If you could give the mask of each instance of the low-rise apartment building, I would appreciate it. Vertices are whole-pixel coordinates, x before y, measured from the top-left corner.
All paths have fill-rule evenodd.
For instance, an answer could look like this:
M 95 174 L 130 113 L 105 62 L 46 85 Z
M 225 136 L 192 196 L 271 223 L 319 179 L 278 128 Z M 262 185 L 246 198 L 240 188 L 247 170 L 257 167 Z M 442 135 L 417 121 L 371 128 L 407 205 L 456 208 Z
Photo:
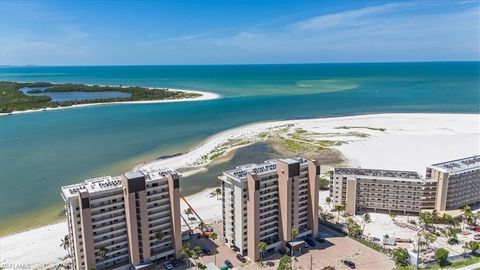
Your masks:
M 331 172 L 330 193 L 334 205 L 344 205 L 347 213 L 353 215 L 358 210 L 376 210 L 392 211 L 402 213 L 417 213 L 423 210 L 430 210 L 434 209 L 441 211 L 458 209 L 466 205 L 480 202 L 480 156 L 476 156 L 430 165 L 426 170 L 426 177 L 422 178 L 418 173 L 410 171 L 382 170 L 354 168 L 336 168 Z
M 331 182 L 330 195 L 334 205 L 345 205 L 347 214 L 353 215 L 357 210 L 390 211 L 405 213 L 417 213 L 426 208 L 429 209 L 433 208 L 435 201 L 435 183 L 421 178 L 418 173 L 409 171 L 380 170 L 370 169 L 345 168 L 335 168 L 331 176 Z
M 112 177 L 108 176 L 86 180 L 82 183 L 61 187 L 61 194 L 64 200 L 68 227 L 70 253 L 75 260 L 74 269 L 128 269 L 132 266 L 147 264 L 156 259 L 171 256 L 178 256 L 181 246 L 179 175 L 172 169 L 152 172 L 130 172 L 120 176 Z
M 245 255 L 256 261 L 260 259 L 259 243 L 264 241 L 267 245 L 266 251 L 275 251 L 288 246 L 292 240 L 292 228 L 298 232 L 296 239 L 312 235 L 316 236 L 318 232 L 318 196 L 320 165 L 314 160 L 309 160 L 301 158 L 286 158 L 288 159 L 269 160 L 259 164 L 248 164 L 240 166 L 233 170 L 227 171 L 220 176 L 222 193 L 223 235 L 224 242 L 236 251 Z

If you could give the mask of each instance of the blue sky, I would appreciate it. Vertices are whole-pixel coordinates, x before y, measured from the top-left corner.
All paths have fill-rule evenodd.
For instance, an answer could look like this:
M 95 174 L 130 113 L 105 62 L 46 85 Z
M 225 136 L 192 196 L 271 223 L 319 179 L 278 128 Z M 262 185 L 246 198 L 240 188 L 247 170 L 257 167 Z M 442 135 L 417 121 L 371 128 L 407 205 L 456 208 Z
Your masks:
M 423 61 L 479 60 L 479 0 L 437 1 L 258 1 L 92 1 L 0 1 L 0 65 L 85 65 L 192 64 L 300 63 L 346 62 Z

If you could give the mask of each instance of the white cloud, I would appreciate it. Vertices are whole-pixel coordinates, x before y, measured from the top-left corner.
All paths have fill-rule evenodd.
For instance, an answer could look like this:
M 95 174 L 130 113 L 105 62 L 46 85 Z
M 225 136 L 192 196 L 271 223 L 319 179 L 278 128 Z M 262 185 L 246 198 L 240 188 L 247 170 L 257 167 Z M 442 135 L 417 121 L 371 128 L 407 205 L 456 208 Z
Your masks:
M 397 8 L 401 8 L 403 6 L 395 2 L 389 4 L 366 7 L 354 10 L 349 10 L 341 12 L 329 14 L 318 16 L 294 23 L 290 28 L 294 31 L 299 31 L 312 30 L 316 31 L 323 30 L 331 28 L 349 26 L 353 25 L 357 23 L 361 23 L 361 20 L 373 16 L 378 15 L 382 15 Z

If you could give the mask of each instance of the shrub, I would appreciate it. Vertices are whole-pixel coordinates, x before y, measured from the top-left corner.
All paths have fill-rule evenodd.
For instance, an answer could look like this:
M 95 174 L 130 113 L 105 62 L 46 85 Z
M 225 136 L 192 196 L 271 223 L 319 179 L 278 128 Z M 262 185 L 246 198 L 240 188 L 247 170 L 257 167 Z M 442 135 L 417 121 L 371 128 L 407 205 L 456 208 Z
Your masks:
M 395 248 L 392 253 L 392 255 L 393 259 L 397 266 L 407 266 L 409 263 L 409 254 L 406 248 Z
M 435 253 L 435 257 L 438 262 L 441 266 L 447 265 L 448 263 L 448 257 L 449 253 L 446 249 L 442 248 L 438 248 Z

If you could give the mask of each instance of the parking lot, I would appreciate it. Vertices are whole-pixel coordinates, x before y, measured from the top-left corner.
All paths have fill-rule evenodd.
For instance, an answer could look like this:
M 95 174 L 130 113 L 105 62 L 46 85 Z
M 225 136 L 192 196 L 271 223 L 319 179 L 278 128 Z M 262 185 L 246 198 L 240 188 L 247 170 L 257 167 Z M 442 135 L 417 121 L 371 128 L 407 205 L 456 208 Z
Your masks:
M 387 256 L 365 246 L 353 240 L 323 226 L 320 226 L 320 230 L 325 240 L 325 243 L 317 243 L 316 247 L 304 249 L 301 253 L 296 252 L 293 264 L 293 268 L 298 270 L 319 269 L 328 266 L 333 266 L 337 269 L 351 269 L 342 263 L 342 260 L 349 260 L 354 262 L 357 269 L 373 270 L 377 269 L 382 270 L 394 268 L 394 262 Z M 264 269 L 277 269 L 281 255 L 276 255 L 272 258 L 270 258 L 266 261 L 273 261 L 275 265 L 272 267 L 267 267 Z M 256 264 L 252 264 L 245 267 L 248 269 L 260 269 Z
M 316 247 L 303 249 L 302 251 L 295 254 L 295 260 L 293 263 L 294 269 L 320 269 L 326 266 L 333 266 L 337 269 L 350 269 L 342 263 L 342 260 L 349 260 L 354 262 L 357 269 L 364 269 L 368 270 L 377 269 L 394 269 L 394 262 L 387 256 L 365 246 L 353 240 L 323 226 L 319 226 L 325 241 L 324 243 L 317 243 Z M 190 241 L 192 247 L 199 246 L 203 248 L 207 248 L 211 251 L 211 255 L 205 255 L 198 260 L 203 264 L 213 263 L 218 266 L 222 266 L 226 259 L 230 260 L 236 269 L 261 269 L 255 262 L 241 263 L 236 257 L 236 253 L 227 246 L 222 243 L 221 237 L 213 241 L 210 239 L 193 237 Z M 266 266 L 262 269 L 277 269 L 281 254 L 276 254 L 270 257 L 265 258 L 264 262 L 272 262 L 273 266 Z M 187 265 L 181 265 L 175 269 L 185 269 Z

